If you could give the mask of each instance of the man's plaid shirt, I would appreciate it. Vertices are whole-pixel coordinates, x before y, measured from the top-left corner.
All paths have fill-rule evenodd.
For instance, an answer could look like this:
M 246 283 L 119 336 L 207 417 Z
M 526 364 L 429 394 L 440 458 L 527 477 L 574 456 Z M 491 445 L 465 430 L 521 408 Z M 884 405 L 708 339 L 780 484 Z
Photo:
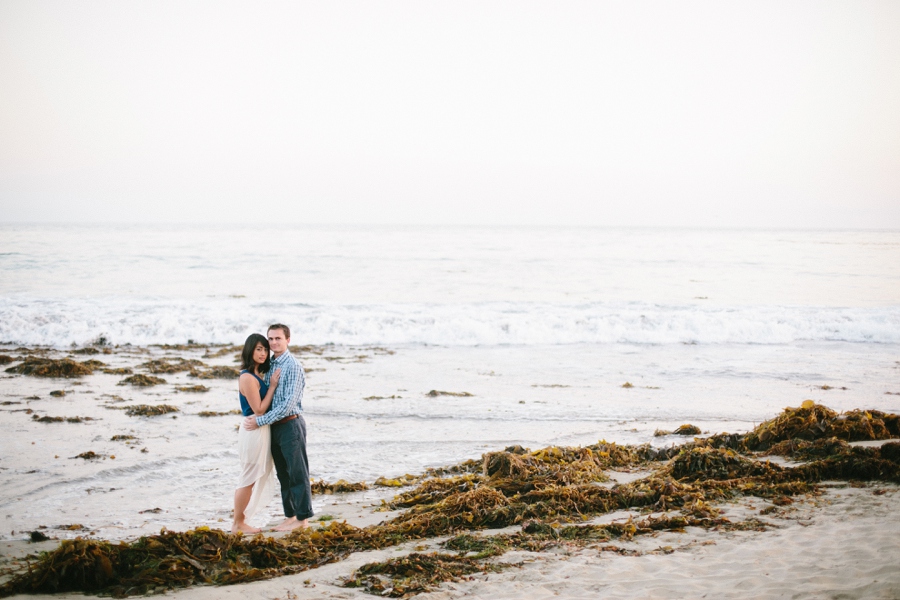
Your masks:
M 277 369 L 281 369 L 280 376 L 270 409 L 267 413 L 256 418 L 257 426 L 269 425 L 291 415 L 298 415 L 302 413 L 302 399 L 305 387 L 305 375 L 302 367 L 295 357 L 291 355 L 290 351 L 285 351 L 282 355 L 272 360 L 270 368 L 265 377 L 266 384 L 270 384 L 271 374 Z

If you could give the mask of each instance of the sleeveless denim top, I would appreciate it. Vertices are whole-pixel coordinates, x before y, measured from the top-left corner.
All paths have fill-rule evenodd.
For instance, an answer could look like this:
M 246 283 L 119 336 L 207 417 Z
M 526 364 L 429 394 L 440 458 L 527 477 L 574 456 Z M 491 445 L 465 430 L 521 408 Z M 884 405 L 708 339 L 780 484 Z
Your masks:
M 254 413 L 250 406 L 246 397 L 239 392 L 240 402 L 243 416 L 252 416 Z M 252 375 L 260 382 L 259 394 L 261 399 L 264 398 L 268 391 L 268 386 L 263 379 L 259 377 L 254 373 L 250 373 Z M 249 371 L 243 369 L 240 374 L 249 373 Z

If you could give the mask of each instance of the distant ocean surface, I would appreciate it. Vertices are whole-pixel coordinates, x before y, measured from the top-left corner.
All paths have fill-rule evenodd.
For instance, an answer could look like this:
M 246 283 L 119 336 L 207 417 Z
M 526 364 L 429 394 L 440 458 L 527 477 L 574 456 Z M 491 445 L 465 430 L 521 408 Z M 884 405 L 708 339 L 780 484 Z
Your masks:
M 293 343 L 311 344 L 468 346 L 586 344 L 782 344 L 801 341 L 900 344 L 900 232 L 562 228 L 364 227 L 232 228 L 212 227 L 3 225 L 0 234 L 0 343 L 61 346 L 88 344 L 103 339 L 112 344 L 237 343 L 274 320 L 289 323 L 295 331 Z

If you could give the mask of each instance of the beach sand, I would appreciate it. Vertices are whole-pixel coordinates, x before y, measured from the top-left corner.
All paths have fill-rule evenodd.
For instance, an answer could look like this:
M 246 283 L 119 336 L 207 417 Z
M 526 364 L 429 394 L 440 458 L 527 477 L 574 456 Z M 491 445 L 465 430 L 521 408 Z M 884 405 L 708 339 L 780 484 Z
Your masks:
M 140 388 L 117 385 L 125 376 L 100 373 L 72 381 L 3 374 L 3 421 L 8 430 L 2 464 L 4 527 L 0 541 L 0 573 L 20 568 L 24 556 L 54 549 L 61 540 L 78 536 L 129 541 L 167 527 L 180 532 L 198 524 L 227 530 L 230 526 L 229 495 L 233 453 L 231 416 L 198 418 L 203 410 L 227 412 L 233 402 L 233 380 L 199 380 L 182 373 L 165 375 L 167 386 Z M 763 531 L 719 531 L 688 527 L 683 533 L 665 532 L 612 543 L 621 553 L 598 547 L 563 543 L 540 552 L 511 550 L 493 560 L 514 565 L 497 573 L 471 575 L 468 579 L 445 583 L 418 598 L 748 598 L 900 598 L 900 486 L 874 481 L 852 486 L 846 482 L 825 482 L 820 495 L 796 496 L 791 504 L 775 507 L 769 501 L 750 497 L 717 506 L 734 522 L 755 518 L 768 527 Z M 371 598 L 361 590 L 340 586 L 360 565 L 417 552 L 441 551 L 440 537 L 352 555 L 343 560 L 294 575 L 234 586 L 201 586 L 165 593 L 182 599 L 241 598 L 279 599 L 320 598 Z M 396 515 L 375 509 L 397 489 L 375 488 L 360 493 L 315 496 L 316 527 L 336 519 L 363 528 Z M 105 355 L 75 357 L 78 361 L 99 358 L 115 369 L 166 355 L 166 350 L 131 348 Z M 322 369 L 364 360 L 341 349 L 329 349 L 307 363 L 314 381 Z M 180 407 L 176 414 L 133 418 L 115 407 L 166 402 Z M 594 523 L 646 518 L 635 510 L 600 516 Z M 34 416 L 91 417 L 84 422 L 41 423 Z M 261 519 L 270 526 L 280 521 L 276 498 Z M 212 390 L 205 393 L 176 392 L 174 386 L 204 384 Z M 233 354 L 204 359 L 209 365 L 233 365 Z M 27 540 L 30 531 L 38 529 L 55 539 L 34 543 Z M 101 455 L 96 461 L 71 458 L 89 449 Z M 115 435 L 134 435 L 134 443 L 109 441 Z M 622 483 L 641 473 L 612 473 Z M 179 355 L 200 357 L 208 350 L 177 351 Z M 500 531 L 481 531 L 480 536 L 517 531 L 516 527 Z M 52 598 L 83 597 L 79 594 L 58 594 Z M 202 515 L 190 525 L 184 515 Z M 50 396 L 53 390 L 64 390 L 66 395 Z

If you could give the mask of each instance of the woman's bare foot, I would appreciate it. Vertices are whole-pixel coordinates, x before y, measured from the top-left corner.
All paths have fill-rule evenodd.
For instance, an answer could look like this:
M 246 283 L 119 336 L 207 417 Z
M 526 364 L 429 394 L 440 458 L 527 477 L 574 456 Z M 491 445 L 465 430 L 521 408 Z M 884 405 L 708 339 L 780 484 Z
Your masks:
M 246 523 L 242 522 L 240 523 L 234 523 L 231 531 L 235 534 L 239 532 L 244 533 L 258 533 L 262 531 L 261 529 L 253 527 Z
M 273 528 L 273 531 L 291 531 L 298 528 L 305 528 L 309 527 L 308 518 L 301 521 L 294 517 L 290 517 L 283 522 L 279 525 Z

